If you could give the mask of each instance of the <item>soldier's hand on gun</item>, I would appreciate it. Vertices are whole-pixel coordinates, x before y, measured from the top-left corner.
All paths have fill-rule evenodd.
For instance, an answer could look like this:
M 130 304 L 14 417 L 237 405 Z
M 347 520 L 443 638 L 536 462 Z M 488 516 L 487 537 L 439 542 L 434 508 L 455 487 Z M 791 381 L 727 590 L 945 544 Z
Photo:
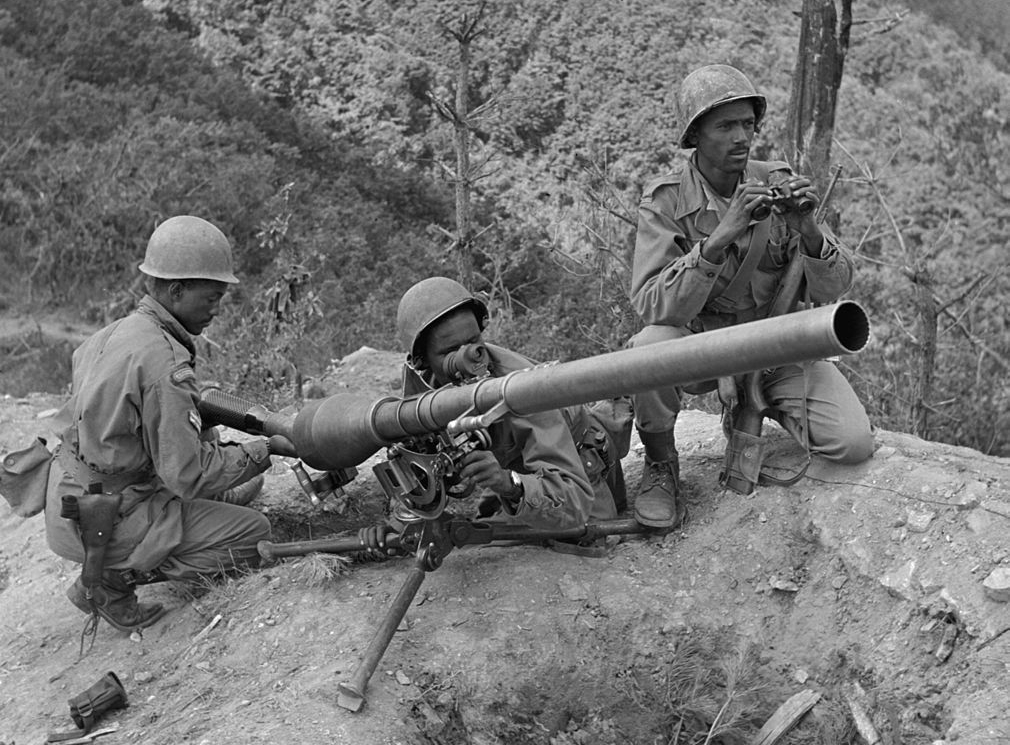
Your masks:
M 396 554 L 396 550 L 387 546 L 386 542 L 387 536 L 395 532 L 392 527 L 384 523 L 358 529 L 358 541 L 371 559 L 383 559 Z
M 486 450 L 474 450 L 467 454 L 462 461 L 463 465 L 460 471 L 460 477 L 464 480 L 489 490 L 499 496 L 508 493 L 512 490 L 512 483 L 508 471 L 502 468 L 492 453 Z
M 287 438 L 281 435 L 273 435 L 268 438 L 267 442 L 268 452 L 272 455 L 279 455 L 291 457 L 298 457 L 296 449 L 293 443 Z

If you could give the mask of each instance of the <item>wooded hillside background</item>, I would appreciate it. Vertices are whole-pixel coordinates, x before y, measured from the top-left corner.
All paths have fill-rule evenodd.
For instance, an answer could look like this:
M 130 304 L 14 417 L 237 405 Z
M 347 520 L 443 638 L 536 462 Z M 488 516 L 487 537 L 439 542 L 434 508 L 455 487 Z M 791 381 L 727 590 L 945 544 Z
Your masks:
M 450 32 L 478 21 L 469 52 L 474 289 L 488 292 L 494 308 L 491 337 L 540 359 L 569 359 L 619 348 L 639 326 L 626 297 L 640 186 L 683 156 L 674 145 L 677 82 L 693 67 L 719 61 L 743 68 L 770 101 L 755 157 L 781 157 L 799 30 L 800 0 L 568 0 L 522 0 L 506 3 L 322 0 L 0 0 L 0 242 L 2 304 L 11 309 L 59 312 L 101 323 L 128 312 L 141 292 L 136 269 L 153 226 L 171 214 L 197 214 L 219 225 L 233 241 L 243 282 L 201 344 L 206 375 L 273 403 L 299 394 L 298 382 L 361 345 L 396 350 L 393 321 L 399 294 L 422 276 L 456 273 L 453 126 L 443 115 L 455 100 L 461 48 Z M 879 426 L 1010 456 L 1007 230 L 1010 226 L 1010 6 L 1003 0 L 894 3 L 854 0 L 851 40 L 839 95 L 832 160 L 845 168 L 833 197 L 838 232 L 858 254 L 859 277 L 850 297 L 866 306 L 874 329 L 870 349 L 841 363 Z

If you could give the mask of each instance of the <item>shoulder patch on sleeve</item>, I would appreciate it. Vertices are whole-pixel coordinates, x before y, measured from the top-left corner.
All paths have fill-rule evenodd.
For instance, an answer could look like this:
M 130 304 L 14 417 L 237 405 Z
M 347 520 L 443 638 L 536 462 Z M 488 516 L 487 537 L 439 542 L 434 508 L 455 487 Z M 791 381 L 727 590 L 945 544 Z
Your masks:
M 196 378 L 195 372 L 190 365 L 185 363 L 178 366 L 171 372 L 170 377 L 173 383 L 180 384 L 187 380 L 195 380 Z
M 190 410 L 188 415 L 190 423 L 195 427 L 199 433 L 202 429 L 202 421 L 199 412 L 196 410 Z

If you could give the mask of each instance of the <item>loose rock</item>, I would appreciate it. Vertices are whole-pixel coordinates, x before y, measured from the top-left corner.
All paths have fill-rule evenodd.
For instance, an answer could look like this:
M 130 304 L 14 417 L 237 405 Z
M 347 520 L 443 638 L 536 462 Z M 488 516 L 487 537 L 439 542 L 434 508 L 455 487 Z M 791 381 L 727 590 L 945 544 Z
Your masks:
M 1006 602 L 1010 601 L 1010 568 L 1001 567 L 994 570 L 989 575 L 983 582 L 983 587 L 987 597 L 998 602 Z

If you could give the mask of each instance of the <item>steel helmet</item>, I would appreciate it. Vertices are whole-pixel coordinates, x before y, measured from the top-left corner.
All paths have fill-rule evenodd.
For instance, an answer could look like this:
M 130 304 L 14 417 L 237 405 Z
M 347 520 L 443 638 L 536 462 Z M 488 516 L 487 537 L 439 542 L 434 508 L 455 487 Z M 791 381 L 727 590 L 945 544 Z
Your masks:
M 148 241 L 144 260 L 139 267 L 140 271 L 150 276 L 165 279 L 206 279 L 229 283 L 239 283 L 233 272 L 232 253 L 230 245 L 224 234 L 211 223 L 198 217 L 184 215 L 169 218 L 157 227 Z
M 731 66 L 718 64 L 699 68 L 688 74 L 681 85 L 678 100 L 678 113 L 682 126 L 678 142 L 681 148 L 692 147 L 686 141 L 691 128 L 700 117 L 722 104 L 740 100 L 753 100 L 755 109 L 756 126 L 760 126 L 767 107 L 766 98 L 758 93 L 747 77 L 737 69 Z
M 485 302 L 470 292 L 461 283 L 446 277 L 431 277 L 416 283 L 403 294 L 398 307 L 396 322 L 398 342 L 407 350 L 412 360 L 420 355 L 415 348 L 419 337 L 433 323 L 453 310 L 470 305 L 482 331 L 488 318 L 488 310 Z

